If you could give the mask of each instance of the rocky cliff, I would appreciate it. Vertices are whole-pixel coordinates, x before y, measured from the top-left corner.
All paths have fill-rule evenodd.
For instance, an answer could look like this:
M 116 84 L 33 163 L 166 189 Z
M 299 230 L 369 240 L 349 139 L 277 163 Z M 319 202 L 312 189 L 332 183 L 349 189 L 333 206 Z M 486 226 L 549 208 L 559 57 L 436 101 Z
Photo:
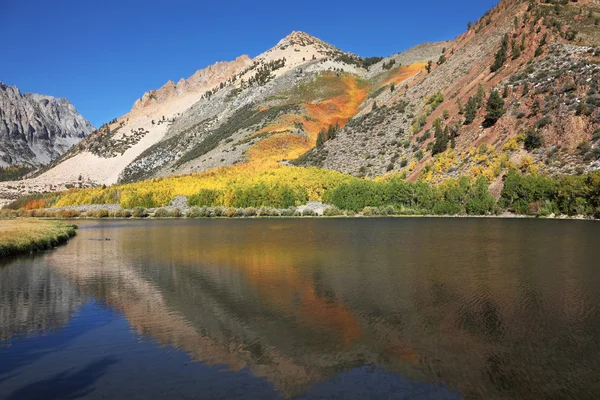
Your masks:
M 66 99 L 31 93 L 22 94 L 18 88 L 0 83 L 0 167 L 11 165 L 22 165 L 26 164 L 34 166 L 48 163 L 62 154 L 72 146 L 87 136 L 94 130 L 91 124 L 79 114 L 73 105 Z

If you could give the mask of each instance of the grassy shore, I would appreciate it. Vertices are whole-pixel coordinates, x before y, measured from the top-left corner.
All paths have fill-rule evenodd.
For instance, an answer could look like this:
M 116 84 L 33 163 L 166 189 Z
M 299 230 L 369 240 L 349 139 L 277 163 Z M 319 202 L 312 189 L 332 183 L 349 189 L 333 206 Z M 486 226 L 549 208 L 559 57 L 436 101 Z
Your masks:
M 67 242 L 69 238 L 75 236 L 75 226 L 56 221 L 28 220 L 0 220 L 0 258 L 18 254 L 49 249 L 57 245 Z

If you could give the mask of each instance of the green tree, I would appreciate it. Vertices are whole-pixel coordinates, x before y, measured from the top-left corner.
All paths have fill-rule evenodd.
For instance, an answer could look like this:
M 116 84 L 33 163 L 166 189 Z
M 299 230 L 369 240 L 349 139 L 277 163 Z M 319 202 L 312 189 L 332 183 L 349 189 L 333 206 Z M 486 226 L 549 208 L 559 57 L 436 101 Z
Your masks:
M 517 45 L 516 41 L 513 41 L 512 46 L 512 59 L 515 60 L 520 57 L 521 53 L 521 49 L 520 46 Z
M 447 125 L 443 131 L 440 124 L 436 125 L 435 130 L 435 137 L 436 139 L 433 145 L 432 150 L 432 157 L 447 150 L 448 146 L 448 143 L 450 139 L 449 129 Z
M 478 86 L 477 92 L 476 95 L 476 104 L 478 109 L 482 107 L 484 105 L 485 95 L 485 90 L 482 84 L 480 83 Z
M 501 47 L 495 55 L 495 57 L 494 62 L 490 68 L 491 72 L 495 72 L 501 68 L 504 64 L 506 62 L 508 46 L 508 34 L 506 34 L 503 38 L 501 43 Z
M 504 106 L 505 102 L 496 90 L 492 90 L 489 97 L 487 101 L 486 109 L 487 113 L 485 117 L 485 123 L 488 127 L 494 125 L 497 121 L 505 112 Z
M 317 137 L 316 146 L 318 147 L 322 147 L 326 140 L 326 133 L 325 129 L 321 129 Z
M 532 129 L 530 129 L 526 132 L 526 136 L 524 142 L 525 149 L 528 151 L 531 151 L 542 146 L 543 142 L 541 135 Z
M 470 97 L 466 105 L 464 114 L 465 116 L 465 125 L 468 125 L 472 123 L 476 117 L 478 108 L 476 99 L 474 97 Z

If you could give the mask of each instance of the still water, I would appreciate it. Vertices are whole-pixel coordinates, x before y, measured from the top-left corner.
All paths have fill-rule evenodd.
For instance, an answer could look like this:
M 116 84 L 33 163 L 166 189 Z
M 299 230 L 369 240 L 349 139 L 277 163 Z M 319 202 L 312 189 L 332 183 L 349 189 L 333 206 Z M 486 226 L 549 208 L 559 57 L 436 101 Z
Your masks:
M 396 399 L 594 399 L 600 391 L 600 224 L 594 222 L 537 220 L 435 219 L 334 219 L 81 222 L 77 237 L 65 246 L 50 252 L 0 262 L 0 399 L 140 398 L 273 399 L 283 398 Z

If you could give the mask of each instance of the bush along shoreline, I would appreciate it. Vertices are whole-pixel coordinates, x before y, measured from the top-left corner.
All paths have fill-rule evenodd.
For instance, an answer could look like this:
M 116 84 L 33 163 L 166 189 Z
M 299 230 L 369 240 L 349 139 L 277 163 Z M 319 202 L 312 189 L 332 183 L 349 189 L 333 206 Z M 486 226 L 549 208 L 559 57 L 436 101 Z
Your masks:
M 15 220 L 2 221 L 0 224 L 0 258 L 3 258 L 20 254 L 29 253 L 51 249 L 59 245 L 67 242 L 76 235 L 76 226 L 57 221 L 50 221 L 28 220 L 19 219 Z
M 118 204 L 97 204 L 51 208 L 24 209 L 23 204 L 32 204 L 25 199 L 20 199 L 7 209 L 0 210 L 0 218 L 24 217 L 74 219 L 135 218 L 226 218 L 342 216 L 503 216 L 519 216 L 600 219 L 600 170 L 578 176 L 560 176 L 555 178 L 538 175 L 523 175 L 511 169 L 504 178 L 504 185 L 498 200 L 490 194 L 487 181 L 484 177 L 448 179 L 436 185 L 429 184 L 423 181 L 408 182 L 398 177 L 380 181 L 363 179 L 352 179 L 325 190 L 321 201 L 310 201 L 305 188 L 282 186 L 273 187 L 261 184 L 229 192 L 221 190 L 201 189 L 191 197 L 174 196 L 166 206 L 150 208 L 141 206 L 124 209 Z

